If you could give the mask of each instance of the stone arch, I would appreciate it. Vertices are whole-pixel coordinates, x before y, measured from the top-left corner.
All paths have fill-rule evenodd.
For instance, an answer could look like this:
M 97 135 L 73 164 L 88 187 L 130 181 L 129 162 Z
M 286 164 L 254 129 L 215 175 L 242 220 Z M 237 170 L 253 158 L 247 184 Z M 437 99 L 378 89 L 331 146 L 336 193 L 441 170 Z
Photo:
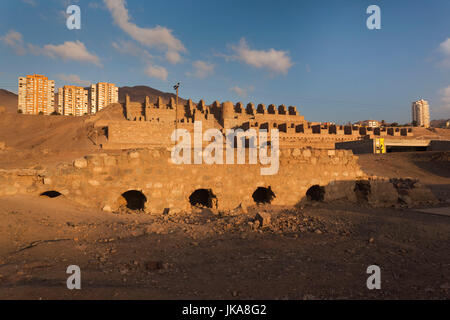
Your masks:
M 124 203 L 128 209 L 135 210 L 144 210 L 145 208 L 145 204 L 147 200 L 146 196 L 140 191 L 136 190 L 130 190 L 123 193 L 122 193 L 121 197 L 125 200 Z
M 359 180 L 355 182 L 355 185 L 354 190 L 357 200 L 358 203 L 365 203 L 369 201 L 369 196 L 371 192 L 371 188 L 370 181 L 366 180 Z
M 196 189 L 189 197 L 189 201 L 191 205 L 191 206 L 209 208 L 217 208 L 218 204 L 218 201 L 216 196 L 212 191 L 212 189 Z
M 259 187 L 253 192 L 252 197 L 255 203 L 259 204 L 263 204 L 267 203 L 270 204 L 276 196 L 274 192 L 272 191 L 271 186 L 268 186 L 268 188 L 264 187 Z
M 307 190 L 306 195 L 308 201 L 324 201 L 325 193 L 325 187 L 318 185 L 313 185 Z
M 55 198 L 63 195 L 59 192 L 54 190 L 48 190 L 50 191 L 46 191 L 40 194 L 41 197 Z

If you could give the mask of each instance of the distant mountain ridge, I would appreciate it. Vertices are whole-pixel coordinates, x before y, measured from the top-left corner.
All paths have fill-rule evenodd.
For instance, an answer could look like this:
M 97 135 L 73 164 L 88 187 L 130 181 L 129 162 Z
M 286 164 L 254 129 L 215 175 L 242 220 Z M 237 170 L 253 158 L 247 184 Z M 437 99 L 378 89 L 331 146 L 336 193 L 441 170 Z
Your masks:
M 431 127 L 443 128 L 450 119 L 437 119 L 435 120 L 431 120 L 430 125 L 431 123 Z
M 160 97 L 162 98 L 164 103 L 169 103 L 171 98 L 176 99 L 176 95 L 173 93 L 162 92 L 162 91 L 146 86 L 139 86 L 129 87 L 125 86 L 119 88 L 119 103 L 125 103 L 125 98 L 128 93 L 132 102 L 145 102 L 145 97 L 148 96 L 151 102 L 156 102 L 157 98 Z M 188 101 L 179 97 L 179 104 L 183 104 Z

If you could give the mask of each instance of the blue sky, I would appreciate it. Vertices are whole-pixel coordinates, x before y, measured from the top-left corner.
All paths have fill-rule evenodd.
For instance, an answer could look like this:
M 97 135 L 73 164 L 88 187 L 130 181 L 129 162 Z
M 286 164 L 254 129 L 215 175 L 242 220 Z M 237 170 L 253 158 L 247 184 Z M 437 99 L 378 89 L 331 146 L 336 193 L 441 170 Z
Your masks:
M 0 5 L 0 87 L 17 93 L 17 77 L 33 73 L 44 74 L 56 81 L 57 87 L 67 84 L 85 85 L 90 82 L 109 81 L 121 86 L 146 85 L 165 91 L 171 91 L 174 83 L 181 82 L 181 96 L 197 101 L 203 97 L 208 104 L 215 100 L 294 105 L 309 121 L 329 121 L 342 122 L 371 119 L 401 122 L 410 122 L 410 106 L 412 101 L 423 98 L 430 102 L 432 118 L 450 118 L 450 0 L 419 1 L 407 0 L 385 1 L 345 0 L 335 1 L 193 0 L 151 1 L 125 0 L 1 0 Z M 81 30 L 69 30 L 66 26 L 66 9 L 73 3 L 81 8 Z M 366 8 L 374 3 L 381 8 L 381 30 L 368 30 Z

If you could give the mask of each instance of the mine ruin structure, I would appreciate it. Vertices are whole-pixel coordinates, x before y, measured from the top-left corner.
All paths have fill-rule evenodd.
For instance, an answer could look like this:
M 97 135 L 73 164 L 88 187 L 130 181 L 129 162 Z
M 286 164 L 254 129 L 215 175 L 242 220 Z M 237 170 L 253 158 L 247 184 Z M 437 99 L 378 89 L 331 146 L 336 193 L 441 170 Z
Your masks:
M 232 210 L 240 206 L 248 206 L 260 203 L 267 203 L 284 206 L 294 206 L 305 201 L 328 201 L 341 200 L 378 206 L 394 206 L 402 194 L 398 188 L 398 182 L 383 178 L 371 178 L 362 171 L 358 163 L 358 158 L 349 150 L 317 150 L 306 148 L 283 149 L 280 155 L 280 169 L 277 175 L 261 176 L 260 165 L 245 164 L 241 165 L 177 165 L 172 163 L 170 152 L 166 148 L 139 149 L 111 153 L 93 154 L 54 167 L 31 169 L 0 170 L 0 196 L 25 195 L 45 196 L 51 198 L 63 197 L 87 207 L 117 212 L 122 206 L 132 210 L 142 210 L 149 213 L 158 214 L 191 210 L 194 205 L 220 210 Z M 432 198 L 429 191 L 418 185 L 408 191 L 411 199 L 427 201 Z
M 210 105 L 206 105 L 203 99 L 196 103 L 189 99 L 186 104 L 177 106 L 174 97 L 167 103 L 160 97 L 152 102 L 147 96 L 144 102 L 132 102 L 129 96 L 126 96 L 126 102 L 122 105 L 125 117 L 123 121 L 99 121 L 95 126 L 103 126 L 108 128 L 108 142 L 102 146 L 106 149 L 124 149 L 157 146 L 169 146 L 173 144 L 170 139 L 172 133 L 175 128 L 183 128 L 193 133 L 194 121 L 201 121 L 203 130 L 214 128 L 221 130 L 225 134 L 225 129 L 253 129 L 257 130 L 265 129 L 270 133 L 270 129 L 278 129 L 280 134 L 280 147 L 312 147 L 326 149 L 333 149 L 336 142 L 354 141 L 366 138 L 399 136 L 408 137 L 413 135 L 411 128 L 372 128 L 355 125 L 334 125 L 309 122 L 303 116 L 299 114 L 295 106 L 280 106 L 249 103 L 248 104 L 216 101 Z

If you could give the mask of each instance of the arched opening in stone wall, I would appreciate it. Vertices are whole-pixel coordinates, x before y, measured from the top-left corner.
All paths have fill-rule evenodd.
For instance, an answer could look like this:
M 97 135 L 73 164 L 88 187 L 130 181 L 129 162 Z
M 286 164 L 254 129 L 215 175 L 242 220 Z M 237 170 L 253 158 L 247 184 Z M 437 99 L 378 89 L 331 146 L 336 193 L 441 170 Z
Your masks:
M 145 208 L 145 204 L 147 200 L 146 196 L 140 191 L 136 190 L 132 190 L 125 192 L 121 196 L 126 200 L 126 206 L 128 209 L 135 210 L 144 210 Z
M 268 188 L 264 187 L 258 187 L 254 192 L 252 195 L 253 200 L 258 204 L 270 204 L 276 196 L 274 192 L 272 190 L 270 186 Z
M 189 201 L 191 205 L 196 207 L 211 208 L 217 208 L 218 202 L 216 195 L 213 193 L 211 189 L 196 189 L 189 197 Z
M 51 198 L 55 198 L 63 195 L 60 192 L 52 190 L 48 191 L 47 191 L 40 194 L 40 196 L 45 197 Z
M 306 194 L 308 201 L 324 201 L 325 191 L 325 187 L 317 185 L 313 185 L 307 190 Z
M 355 182 L 355 186 L 354 190 L 358 203 L 361 203 L 368 202 L 368 198 L 370 193 L 371 193 L 371 189 L 370 182 L 366 180 L 359 180 Z

